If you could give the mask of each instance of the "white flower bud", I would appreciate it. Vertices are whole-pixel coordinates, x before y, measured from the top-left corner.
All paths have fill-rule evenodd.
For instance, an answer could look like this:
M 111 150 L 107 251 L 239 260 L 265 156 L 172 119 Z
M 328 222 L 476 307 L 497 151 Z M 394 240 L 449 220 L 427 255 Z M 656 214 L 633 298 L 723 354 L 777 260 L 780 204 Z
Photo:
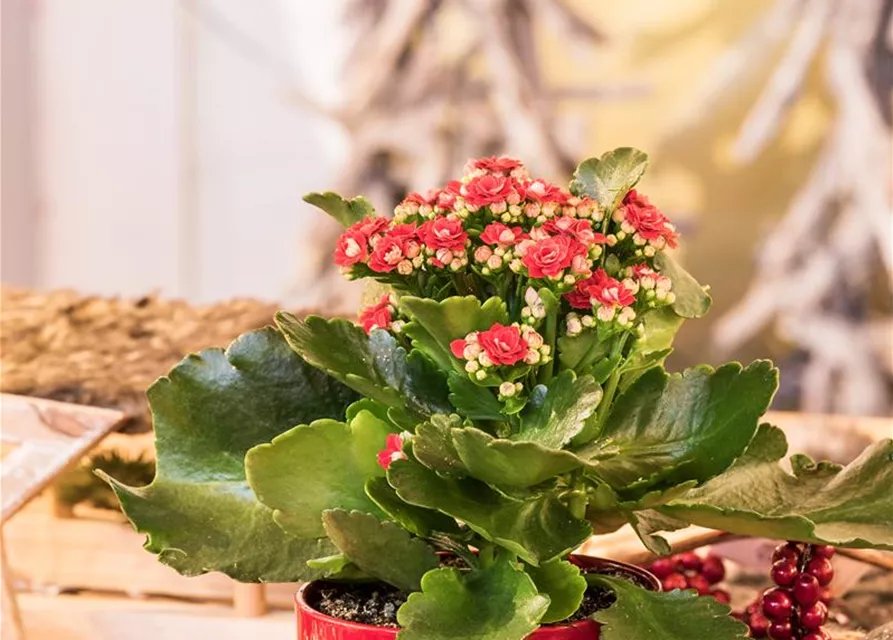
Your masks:
M 408 260 L 403 260 L 398 263 L 397 268 L 398 273 L 405 276 L 410 275 L 413 271 L 413 264 Z
M 566 331 L 567 335 L 572 336 L 578 335 L 582 332 L 583 326 L 581 320 L 577 317 L 572 317 L 568 316 L 566 323 Z
M 494 365 L 487 353 L 482 351 L 478 356 L 478 360 L 483 367 L 490 367 Z
M 584 327 L 590 328 L 595 325 L 595 321 L 592 315 L 584 315 L 581 320 Z
M 597 309 L 596 314 L 600 321 L 607 322 L 613 320 L 615 314 L 615 310 L 613 307 L 601 306 Z
M 523 307 L 521 311 L 521 314 L 522 318 L 527 318 L 531 317 L 531 315 L 532 311 L 531 311 L 530 307 Z
M 635 311 L 630 307 L 624 307 L 618 315 L 617 319 L 618 323 L 622 326 L 628 326 L 636 316 Z
M 499 387 L 499 392 L 500 396 L 507 398 L 514 396 L 516 392 L 516 389 L 514 384 L 510 382 L 503 382 Z
M 402 321 L 397 320 L 391 324 L 391 329 L 393 333 L 399 334 L 401 333 L 405 325 L 406 324 Z
M 540 334 L 535 331 L 529 331 L 524 337 L 527 344 L 530 348 L 539 349 L 543 344 L 543 338 Z
M 551 351 L 551 346 L 549 345 L 543 345 L 540 349 L 540 351 L 543 356 L 547 356 L 550 355 Z
M 534 350 L 529 350 L 525 356 L 524 362 L 529 365 L 534 365 L 539 363 L 541 359 L 541 356 L 539 352 Z
M 498 269 L 502 266 L 503 262 L 502 258 L 497 255 L 492 255 L 487 262 L 487 266 L 493 269 Z
M 463 357 L 467 360 L 472 360 L 476 359 L 482 350 L 481 346 L 477 343 L 467 343 L 465 348 L 463 351 Z
M 493 253 L 493 250 L 488 246 L 484 245 L 477 248 L 474 253 L 474 259 L 478 262 L 486 262 Z
M 474 375 L 477 380 L 481 381 L 485 379 L 487 375 L 487 373 L 483 370 L 478 370 Z
M 474 360 L 466 362 L 465 367 L 466 372 L 473 373 L 479 370 L 480 366 L 478 362 Z
M 504 200 L 499 202 L 493 203 L 489 205 L 492 213 L 497 214 L 501 214 L 507 212 L 507 204 Z
M 655 248 L 651 245 L 646 245 L 643 250 L 644 255 L 648 257 L 653 257 L 657 253 L 656 252 Z

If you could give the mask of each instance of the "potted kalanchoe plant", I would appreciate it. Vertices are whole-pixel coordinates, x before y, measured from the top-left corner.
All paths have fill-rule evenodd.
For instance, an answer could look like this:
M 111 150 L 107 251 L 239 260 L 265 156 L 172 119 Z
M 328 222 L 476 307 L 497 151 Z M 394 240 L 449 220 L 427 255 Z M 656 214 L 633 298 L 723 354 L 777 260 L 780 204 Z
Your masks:
M 111 480 L 126 513 L 161 561 L 188 575 L 217 570 L 243 581 L 312 581 L 298 594 L 299 638 L 397 638 L 401 640 L 642 639 L 744 638 L 746 630 L 721 602 L 678 589 L 664 594 L 652 576 L 629 566 L 571 555 L 590 536 L 631 524 L 649 550 L 670 552 L 659 532 L 696 524 L 736 533 L 843 546 L 893 548 L 893 442 L 876 443 L 845 468 L 795 455 L 782 467 L 787 445 L 781 430 L 760 422 L 777 388 L 777 371 L 768 360 L 667 373 L 662 365 L 683 320 L 702 316 L 711 304 L 707 292 L 667 252 L 678 244 L 674 225 L 635 187 L 648 164 L 645 154 L 626 147 L 580 163 L 568 190 L 528 176 L 521 162 L 503 157 L 470 161 L 463 178 L 427 195 L 412 193 L 396 207 L 393 218 L 376 216 L 367 200 L 326 193 L 306 197 L 346 227 L 333 256 L 347 278 L 371 278 L 383 289 L 357 322 L 279 313 L 275 327 L 246 334 L 227 348 L 189 356 L 149 390 L 156 428 L 157 476 L 146 488 L 129 488 Z

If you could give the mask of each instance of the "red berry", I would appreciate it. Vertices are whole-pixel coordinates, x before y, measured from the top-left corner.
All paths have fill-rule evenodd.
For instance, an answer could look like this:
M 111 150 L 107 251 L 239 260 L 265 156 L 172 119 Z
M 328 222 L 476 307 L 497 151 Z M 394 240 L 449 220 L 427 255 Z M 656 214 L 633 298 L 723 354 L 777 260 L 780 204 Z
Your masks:
M 688 587 L 686 577 L 680 573 L 673 573 L 662 580 L 662 587 L 664 591 L 670 591 L 676 589 L 684 589 Z
M 658 558 L 650 565 L 649 570 L 652 573 L 659 579 L 663 579 L 675 572 L 675 562 L 670 558 Z
M 723 560 L 717 556 L 713 555 L 708 555 L 702 562 L 701 572 L 710 584 L 716 584 L 722 581 L 725 576 L 725 570 Z
M 755 638 L 765 637 L 771 622 L 761 614 L 757 612 L 752 615 L 748 624 L 753 635 Z
M 820 601 L 829 606 L 830 606 L 834 599 L 833 593 L 831 589 L 826 587 L 821 589 L 819 599 Z
M 813 548 L 813 554 L 822 557 L 826 558 L 830 558 L 834 556 L 836 552 L 835 547 L 828 545 L 815 545 Z
M 799 613 L 799 622 L 801 626 L 808 630 L 814 630 L 818 629 L 826 622 L 828 613 L 827 607 L 821 602 L 817 602 L 811 606 L 802 608 Z
M 677 561 L 679 567 L 690 571 L 700 571 L 702 564 L 702 559 L 693 551 L 691 552 L 687 552 L 677 555 Z
M 716 589 L 709 593 L 718 601 L 725 604 L 730 604 L 730 594 L 724 590 Z
M 782 621 L 776 621 L 771 623 L 768 629 L 768 635 L 773 640 L 790 640 L 793 636 L 793 629 L 790 620 L 784 620 Z
M 815 576 L 821 586 L 826 586 L 830 583 L 834 576 L 833 566 L 828 558 L 819 556 L 811 558 L 807 564 L 806 569 L 806 573 Z
M 796 563 L 789 560 L 782 559 L 773 564 L 770 574 L 771 578 L 776 585 L 786 587 L 791 586 L 794 582 L 799 573 Z
M 779 545 L 774 551 L 772 558 L 773 563 L 783 559 L 791 561 L 795 563 L 799 561 L 800 555 L 799 548 L 793 543 L 786 543 L 788 544 Z
M 765 592 L 762 598 L 761 607 L 763 614 L 774 621 L 784 620 L 790 617 L 793 609 L 793 603 L 789 591 L 779 588 L 774 588 Z
M 801 640 L 832 640 L 831 636 L 827 632 L 823 630 L 817 630 L 809 633 L 803 636 Z
M 818 581 L 814 576 L 807 574 L 802 574 L 797 577 L 794 583 L 792 590 L 793 596 L 800 605 L 805 606 L 810 606 L 819 600 L 821 590 Z
M 710 585 L 706 578 L 700 574 L 694 574 L 686 577 L 687 587 L 697 590 L 699 595 L 706 595 L 710 590 Z

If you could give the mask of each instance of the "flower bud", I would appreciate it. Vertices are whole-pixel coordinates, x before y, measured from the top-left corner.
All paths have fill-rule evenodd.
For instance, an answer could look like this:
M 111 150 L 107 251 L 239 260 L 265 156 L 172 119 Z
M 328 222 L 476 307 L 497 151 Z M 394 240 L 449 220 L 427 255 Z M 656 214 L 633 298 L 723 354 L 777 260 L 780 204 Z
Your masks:
M 499 387 L 499 392 L 500 396 L 507 398 L 514 396 L 516 392 L 516 389 L 514 384 L 510 382 L 503 382 Z
M 473 373 L 480 369 L 479 363 L 475 360 L 472 360 L 465 363 L 465 371 L 469 373 Z
M 581 319 L 583 326 L 589 328 L 594 327 L 595 323 L 593 316 L 589 315 L 584 315 Z
M 397 268 L 398 273 L 405 276 L 412 274 L 413 270 L 413 264 L 408 260 L 403 260 L 398 263 Z
M 524 362 L 530 365 L 534 365 L 540 362 L 541 356 L 539 352 L 535 350 L 529 350 L 524 358 Z
M 487 262 L 487 266 L 493 269 L 498 269 L 503 266 L 503 261 L 501 257 L 497 255 L 492 255 Z
M 494 365 L 487 353 L 482 351 L 478 356 L 478 360 L 483 367 L 490 367 Z
M 478 370 L 474 375 L 477 380 L 481 381 L 485 379 L 487 375 L 487 373 L 483 370 Z
M 569 315 L 566 320 L 566 331 L 567 335 L 574 336 L 578 335 L 582 332 L 583 326 L 580 318 L 575 315 L 572 317 Z
M 613 320 L 615 313 L 614 307 L 601 306 L 597 309 L 596 314 L 600 321 L 607 322 Z
M 474 253 L 474 257 L 475 261 L 480 262 L 486 262 L 493 254 L 493 250 L 488 246 L 484 245 L 477 248 Z

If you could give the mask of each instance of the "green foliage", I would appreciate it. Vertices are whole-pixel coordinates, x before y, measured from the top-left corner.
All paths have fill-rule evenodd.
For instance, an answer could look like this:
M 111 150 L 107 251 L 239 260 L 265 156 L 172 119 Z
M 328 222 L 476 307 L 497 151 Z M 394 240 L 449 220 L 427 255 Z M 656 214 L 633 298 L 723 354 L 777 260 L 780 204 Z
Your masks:
M 591 197 L 609 216 L 628 193 L 641 178 L 647 168 L 648 158 L 646 154 L 636 149 L 625 147 L 604 153 L 600 158 L 590 158 L 579 164 L 574 173 L 569 187 L 573 195 Z
M 725 473 L 659 508 L 660 513 L 685 522 L 739 534 L 827 544 L 843 547 L 869 547 L 893 549 L 893 440 L 883 440 L 872 445 L 846 467 L 827 462 L 815 463 L 806 456 L 797 455 L 790 457 L 791 473 L 778 464 L 788 451 L 784 433 L 775 427 L 763 425 L 745 454 Z
M 413 320 L 404 327 L 404 333 L 412 339 L 413 346 L 424 353 L 446 371 L 453 369 L 464 374 L 463 365 L 452 355 L 449 345 L 455 339 L 463 338 L 472 331 L 487 330 L 495 323 L 508 324 L 509 320 L 505 302 L 496 296 L 483 303 L 474 296 L 452 297 L 442 301 L 405 296 L 400 301 L 401 308 Z
M 367 199 L 361 196 L 348 200 L 333 192 L 326 192 L 322 193 L 310 193 L 304 196 L 304 201 L 317 207 L 326 212 L 342 226 L 346 228 L 360 221 L 365 217 L 374 215 L 374 209 Z
M 91 456 L 77 465 L 63 472 L 54 483 L 57 500 L 70 507 L 85 503 L 95 508 L 120 511 L 119 502 L 110 486 L 96 475 L 97 471 L 115 478 L 123 484 L 135 487 L 145 486 L 151 482 L 155 475 L 155 462 L 142 454 L 133 458 L 123 456 L 116 450 L 100 452 Z
M 451 430 L 464 424 L 463 420 L 458 415 L 434 415 L 428 421 L 418 426 L 412 442 L 413 453 L 417 460 L 427 467 L 446 477 L 464 477 L 468 472 L 458 453 L 454 443 Z
M 576 453 L 588 461 L 595 474 L 628 499 L 633 499 L 650 489 L 679 484 L 689 480 L 705 481 L 722 472 L 744 452 L 757 429 L 760 417 L 768 407 L 777 388 L 777 370 L 767 361 L 756 361 L 745 368 L 735 362 L 713 370 L 708 367 L 697 367 L 680 374 L 669 375 L 660 368 L 650 369 L 616 400 L 599 437 Z
M 218 570 L 240 581 L 288 581 L 313 579 L 317 574 L 305 565 L 308 559 L 332 554 L 333 546 L 325 539 L 296 539 L 286 534 L 273 520 L 273 512 L 254 498 L 249 488 L 242 461 L 249 448 L 275 437 L 296 424 L 326 417 L 340 417 L 357 395 L 304 362 L 289 348 L 278 331 L 268 328 L 243 335 L 226 350 L 212 349 L 188 357 L 149 389 L 149 400 L 154 414 L 157 470 L 154 480 L 146 487 L 130 487 L 104 475 L 114 489 L 125 512 L 138 531 L 148 534 L 146 549 L 159 555 L 160 561 L 189 576 Z
M 460 373 L 454 372 L 449 375 L 450 402 L 461 415 L 473 420 L 505 420 L 504 407 L 490 388 L 476 384 L 464 371 Z
M 533 580 L 539 593 L 548 596 L 550 601 L 549 608 L 541 619 L 542 623 L 558 622 L 571 616 L 579 607 L 588 586 L 586 579 L 582 576 L 578 567 L 565 560 L 556 559 L 536 567 L 525 564 L 524 569 Z
M 406 592 L 417 591 L 420 587 L 422 576 L 427 572 L 439 566 L 439 562 L 432 548 L 417 538 L 413 538 L 401 528 L 390 522 L 381 522 L 373 516 L 362 512 L 336 509 L 323 511 L 322 518 L 327 536 L 351 562 L 365 572 Z
M 714 640 L 744 640 L 748 635 L 747 626 L 731 617 L 729 607 L 710 597 L 699 597 L 694 590 L 675 590 L 665 593 L 659 593 L 648 591 L 622 579 L 596 574 L 587 575 L 588 581 L 608 587 L 616 594 L 616 602 L 609 608 L 596 612 L 592 617 L 602 624 L 601 637 L 605 640 L 692 640 L 698 638 Z
M 590 375 L 578 377 L 569 370 L 561 373 L 550 382 L 548 386 L 538 385 L 532 390 L 530 400 L 521 415 L 520 429 L 510 438 L 520 442 L 532 442 L 550 449 L 560 449 L 582 430 L 586 421 L 594 412 L 602 397 L 602 390 Z
M 479 481 L 470 478 L 460 479 L 444 478 L 413 460 L 400 460 L 391 464 L 388 474 L 388 480 L 402 500 L 423 507 L 437 509 L 463 522 L 471 529 L 487 540 L 508 549 L 530 564 L 538 565 L 569 553 L 588 537 L 591 529 L 586 522 L 573 517 L 564 505 L 551 493 L 535 495 L 523 500 L 510 498 Z
M 273 439 L 271 443 L 258 445 L 250 450 L 244 460 L 248 481 L 258 500 L 275 512 L 275 520 L 286 532 L 301 538 L 325 536 L 321 515 L 323 511 L 336 508 L 357 510 L 383 515 L 365 491 L 367 480 L 384 475 L 384 470 L 377 464 L 377 453 L 384 448 L 387 435 L 392 432 L 390 425 L 369 412 L 362 411 L 347 424 L 327 419 L 296 427 Z
M 413 593 L 398 611 L 398 622 L 403 628 L 397 640 L 455 640 L 459 639 L 492 640 L 521 640 L 537 628 L 538 623 L 549 607 L 549 598 L 540 594 L 529 576 L 517 568 L 507 558 L 501 557 L 489 567 L 471 572 L 463 572 L 449 568 L 437 569 L 426 574 L 422 579 L 421 592 Z
M 671 307 L 678 315 L 684 318 L 700 318 L 707 313 L 712 303 L 712 299 L 703 287 L 683 268 L 671 257 L 663 252 L 659 252 L 654 259 L 655 265 L 660 273 L 670 278 L 672 285 L 672 290 L 676 297 Z
M 437 532 L 452 534 L 459 534 L 459 529 L 455 520 L 435 510 L 422 508 L 407 503 L 400 498 L 384 477 L 373 477 L 366 482 L 366 493 L 370 498 L 389 518 L 414 535 L 425 538 Z

